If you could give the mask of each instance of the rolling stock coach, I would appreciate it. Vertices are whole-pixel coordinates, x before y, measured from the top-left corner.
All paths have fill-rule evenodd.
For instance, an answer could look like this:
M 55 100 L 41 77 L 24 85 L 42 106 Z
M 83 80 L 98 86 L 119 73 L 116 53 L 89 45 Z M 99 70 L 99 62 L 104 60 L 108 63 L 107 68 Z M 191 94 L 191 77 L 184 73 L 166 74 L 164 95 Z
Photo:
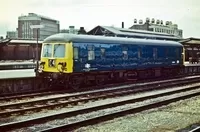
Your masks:
M 45 78 L 49 85 L 52 84 L 57 84 L 62 85 L 69 88 L 78 89 L 82 85 L 88 85 L 92 84 L 97 85 L 101 85 L 109 81 L 113 81 L 136 80 L 142 78 L 152 78 L 179 74 L 181 69 L 184 65 L 184 49 L 181 43 L 176 42 L 160 40 L 137 39 L 133 38 L 106 37 L 104 36 L 80 35 L 60 33 L 51 36 L 47 38 L 43 41 L 41 53 L 41 58 L 39 68 L 39 76 Z

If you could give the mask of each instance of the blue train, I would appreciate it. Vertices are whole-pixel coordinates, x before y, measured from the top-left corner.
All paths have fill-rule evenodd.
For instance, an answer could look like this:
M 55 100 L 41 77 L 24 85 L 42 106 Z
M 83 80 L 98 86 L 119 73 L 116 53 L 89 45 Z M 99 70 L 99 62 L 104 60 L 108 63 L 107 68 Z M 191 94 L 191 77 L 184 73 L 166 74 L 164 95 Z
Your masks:
M 57 82 L 71 88 L 77 89 L 83 84 L 91 84 L 100 85 L 112 80 L 118 81 L 131 80 L 135 80 L 143 78 L 150 78 L 179 74 L 180 70 L 184 63 L 184 50 L 183 45 L 177 42 L 157 40 L 138 39 L 132 38 L 107 37 L 103 36 L 79 35 L 60 33 L 51 36 L 45 39 L 42 45 L 40 65 L 39 67 L 40 75 L 44 77 L 48 77 Z

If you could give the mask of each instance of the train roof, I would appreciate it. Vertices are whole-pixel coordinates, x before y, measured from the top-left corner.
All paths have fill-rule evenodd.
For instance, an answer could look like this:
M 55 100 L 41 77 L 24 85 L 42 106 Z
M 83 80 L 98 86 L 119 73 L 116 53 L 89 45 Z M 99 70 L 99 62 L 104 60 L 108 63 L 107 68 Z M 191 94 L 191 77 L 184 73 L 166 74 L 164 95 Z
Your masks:
M 178 42 L 170 41 L 161 40 L 143 39 L 130 38 L 116 37 L 101 36 L 87 35 L 80 35 L 64 33 L 60 33 L 58 34 L 52 35 L 46 38 L 43 42 L 44 43 L 61 43 L 74 42 L 91 43 L 98 43 L 115 44 L 128 44 L 151 45 L 173 46 L 181 46 L 183 45 Z

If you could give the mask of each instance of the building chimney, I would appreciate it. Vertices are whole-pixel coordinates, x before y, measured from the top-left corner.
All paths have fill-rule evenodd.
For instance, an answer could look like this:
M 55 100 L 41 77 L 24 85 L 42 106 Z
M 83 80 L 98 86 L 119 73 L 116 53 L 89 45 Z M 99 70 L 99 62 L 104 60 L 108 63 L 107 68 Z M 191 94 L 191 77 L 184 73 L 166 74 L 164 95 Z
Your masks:
M 122 28 L 124 28 L 124 22 L 122 22 Z
M 160 24 L 163 25 L 163 20 L 162 21 L 161 19 Z
M 143 20 L 140 19 L 139 22 L 139 24 L 143 24 Z
M 78 34 L 87 34 L 87 33 L 84 28 L 85 27 L 80 27 L 80 30 L 79 28 Z
M 134 24 L 137 24 L 137 19 L 134 19 Z

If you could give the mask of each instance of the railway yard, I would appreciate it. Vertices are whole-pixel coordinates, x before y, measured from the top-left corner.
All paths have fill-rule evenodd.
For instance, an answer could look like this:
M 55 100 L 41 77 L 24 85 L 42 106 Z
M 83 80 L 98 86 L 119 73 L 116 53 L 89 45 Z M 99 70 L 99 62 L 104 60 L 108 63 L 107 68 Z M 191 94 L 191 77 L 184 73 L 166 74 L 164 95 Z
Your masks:
M 172 132 L 192 132 L 200 130 L 200 104 L 200 64 L 185 62 L 181 44 L 169 42 L 169 44 L 162 42 L 167 45 L 177 46 L 176 52 L 167 53 L 161 52 L 165 47 L 163 49 L 158 46 L 155 41 L 156 48 L 149 47 L 148 51 L 153 57 L 149 59 L 147 56 L 141 57 L 142 51 L 133 49 L 129 53 L 130 56 L 125 56 L 128 52 L 123 49 L 123 61 L 116 57 L 119 52 L 111 46 L 107 58 L 99 58 L 91 60 L 89 53 L 95 53 L 88 50 L 88 58 L 83 58 L 86 53 L 84 47 L 81 52 L 85 52 L 80 59 L 66 59 L 66 56 L 56 58 L 46 57 L 48 53 L 48 47 L 54 45 L 48 44 L 40 45 L 40 49 L 46 46 L 47 51 L 42 54 L 39 62 L 33 59 L 32 53 L 35 47 L 30 44 L 28 47 L 24 47 L 24 54 L 27 53 L 27 61 L 5 60 L 0 62 L 0 130 L 12 132 L 65 131 L 71 131 L 80 132 L 84 131 L 99 132 L 119 132 L 123 131 L 127 132 L 131 131 L 138 132 Z M 60 57 L 64 44 L 55 44 L 54 52 Z M 154 43 L 154 41 L 142 40 L 134 40 L 140 44 L 150 43 Z M 79 55 L 78 49 L 70 47 L 70 50 Z M 132 41 L 124 40 L 124 42 L 131 43 L 129 48 L 136 42 Z M 109 43 L 121 42 L 110 38 Z M 78 41 L 85 40 L 84 36 L 78 38 L 76 35 Z M 4 50 L 13 50 L 13 45 L 8 48 Z M 12 59 L 17 55 L 13 54 L 9 57 Z M 133 58 L 133 54 L 137 55 L 138 59 Z M 92 64 L 96 65 L 97 69 L 91 67 Z M 159 52 L 163 59 L 157 57 Z M 98 39 L 91 39 L 96 43 Z M 137 65 L 130 63 L 134 63 L 138 60 Z M 98 42 L 104 42 L 103 38 Z M 50 43 L 51 38 L 46 42 Z M 120 48 L 119 43 L 116 47 Z M 81 71 L 80 68 L 86 68 Z M 89 37 L 85 37 L 90 41 Z M 167 55 L 172 58 L 169 59 Z M 114 56 L 112 54 L 116 52 Z M 19 50 L 20 48 L 14 49 Z M 72 54 L 67 55 L 72 56 Z
M 197 0 L 189 1 L 149 1 L 145 0 L 141 1 L 112 1 L 70 0 L 26 1 L 22 0 L 16 1 L 2 0 L 2 19 L 0 22 L 0 59 L 0 132 L 200 132 L 200 41 L 198 29 L 200 20 L 196 18 L 200 4 Z M 146 19 L 141 19 L 146 16 Z

